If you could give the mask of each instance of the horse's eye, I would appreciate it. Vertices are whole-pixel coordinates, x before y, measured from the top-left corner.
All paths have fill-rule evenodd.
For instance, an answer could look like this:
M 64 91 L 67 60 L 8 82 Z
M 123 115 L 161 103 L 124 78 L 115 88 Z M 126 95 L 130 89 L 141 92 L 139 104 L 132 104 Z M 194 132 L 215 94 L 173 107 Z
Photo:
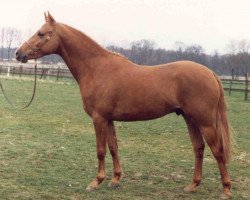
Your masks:
M 46 34 L 39 32 L 38 32 L 38 36 L 41 37 L 42 37 Z

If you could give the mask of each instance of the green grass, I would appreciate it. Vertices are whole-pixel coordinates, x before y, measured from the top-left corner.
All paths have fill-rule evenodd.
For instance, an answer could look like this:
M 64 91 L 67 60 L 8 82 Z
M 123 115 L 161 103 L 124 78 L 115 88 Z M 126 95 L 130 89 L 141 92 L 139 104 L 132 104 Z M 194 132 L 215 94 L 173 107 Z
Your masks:
M 218 168 L 208 148 L 206 148 L 204 163 L 203 182 L 196 192 L 192 194 L 186 194 L 182 189 L 192 180 L 194 158 L 191 144 L 183 118 L 172 114 L 160 119 L 151 121 L 127 123 L 117 122 L 116 125 L 120 157 L 124 173 L 120 188 L 116 190 L 109 189 L 107 185 L 112 176 L 112 167 L 111 156 L 107 154 L 106 165 L 107 179 L 98 190 L 89 193 L 84 190 L 96 175 L 97 169 L 95 138 L 91 120 L 83 111 L 78 87 L 73 81 L 59 82 L 45 82 L 38 82 L 38 88 L 35 100 L 31 107 L 26 110 L 15 110 L 9 107 L 0 92 L 0 199 L 69 199 L 74 200 L 79 199 L 144 199 L 218 199 L 222 188 L 219 176 Z M 243 101 L 243 95 L 239 93 L 232 93 L 231 97 L 227 97 L 229 104 L 228 112 L 231 123 L 235 131 L 235 137 L 236 143 L 232 161 L 229 165 L 229 170 L 233 183 L 232 191 L 235 199 L 250 199 L 250 102 Z M 12 99 L 20 106 L 27 102 L 32 92 L 32 81 L 3 80 L 6 90 Z

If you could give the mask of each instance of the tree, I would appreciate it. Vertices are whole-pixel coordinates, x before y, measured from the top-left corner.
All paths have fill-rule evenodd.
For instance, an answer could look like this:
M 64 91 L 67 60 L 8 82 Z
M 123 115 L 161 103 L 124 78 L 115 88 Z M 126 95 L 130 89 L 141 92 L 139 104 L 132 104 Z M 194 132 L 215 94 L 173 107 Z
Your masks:
M 17 39 L 18 34 L 18 30 L 14 28 L 10 27 L 7 27 L 6 30 L 6 38 L 7 54 L 7 58 L 9 62 L 10 59 L 11 47 L 13 43 L 13 41 Z
M 232 54 L 232 55 L 237 53 L 238 49 L 237 48 L 237 42 L 235 40 L 231 40 L 227 46 L 227 48 L 226 46 L 227 52 L 228 54 Z
M 174 50 L 176 51 L 176 55 L 177 55 L 176 59 L 179 60 L 183 59 L 183 55 L 186 48 L 186 47 L 185 43 L 184 43 L 180 41 L 176 41 L 174 44 Z
M 151 57 L 152 57 L 155 44 L 155 42 L 151 40 L 144 40 L 146 39 L 137 41 L 131 43 L 131 57 L 132 61 L 133 61 L 138 64 L 150 64 Z
M 226 57 L 227 66 L 230 70 L 230 71 L 234 69 L 236 75 L 243 75 L 250 72 L 250 56 L 249 52 L 250 48 L 250 42 L 247 40 L 241 40 L 239 41 L 233 40 L 227 45 L 228 53 Z
M 1 58 L 2 62 L 4 58 L 4 45 L 6 34 L 5 35 L 6 31 L 4 27 L 2 27 L 0 31 L 0 35 L 1 47 Z
M 241 39 L 238 43 L 238 49 L 239 53 L 249 53 L 250 46 L 250 42 L 248 40 L 244 39 L 242 41 Z
M 17 33 L 16 38 L 16 42 L 19 47 L 23 42 L 23 36 L 22 32 L 18 30 Z

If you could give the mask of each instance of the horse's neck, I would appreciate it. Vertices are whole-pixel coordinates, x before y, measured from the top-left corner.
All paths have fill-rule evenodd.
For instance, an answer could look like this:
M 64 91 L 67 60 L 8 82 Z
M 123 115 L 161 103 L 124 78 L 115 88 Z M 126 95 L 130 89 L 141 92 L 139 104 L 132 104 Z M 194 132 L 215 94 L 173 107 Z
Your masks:
M 91 60 L 95 59 L 97 60 L 102 57 L 107 56 L 108 56 L 109 53 L 95 42 L 91 39 L 79 31 L 65 25 L 60 25 L 59 32 L 60 37 L 61 41 L 60 49 L 58 53 L 64 60 L 75 78 L 78 81 L 85 75 L 94 71 L 98 64 L 98 62 L 91 62 Z

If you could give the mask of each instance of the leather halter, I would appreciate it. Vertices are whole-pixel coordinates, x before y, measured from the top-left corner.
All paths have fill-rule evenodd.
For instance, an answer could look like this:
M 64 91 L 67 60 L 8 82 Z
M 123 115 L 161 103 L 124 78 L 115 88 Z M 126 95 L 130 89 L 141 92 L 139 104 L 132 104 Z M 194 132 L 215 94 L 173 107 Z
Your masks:
M 35 47 L 31 45 L 28 41 L 25 41 L 25 45 L 26 43 L 28 47 L 32 50 L 35 55 L 37 55 L 39 51 L 41 51 L 42 46 L 48 42 L 49 41 L 50 41 L 53 35 L 53 33 L 51 33 L 51 35 L 46 37 L 46 39 L 39 47 Z

